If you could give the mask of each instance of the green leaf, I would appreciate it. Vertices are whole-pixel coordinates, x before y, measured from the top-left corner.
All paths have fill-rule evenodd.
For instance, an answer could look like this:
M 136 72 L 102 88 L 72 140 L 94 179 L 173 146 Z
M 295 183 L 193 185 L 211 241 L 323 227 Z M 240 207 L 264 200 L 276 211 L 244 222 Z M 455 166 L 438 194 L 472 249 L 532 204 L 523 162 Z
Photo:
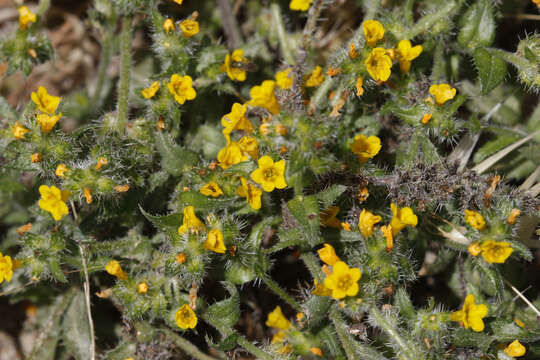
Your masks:
M 460 24 L 460 31 L 458 35 L 458 42 L 464 49 L 474 49 L 480 46 L 490 46 L 494 40 L 495 34 L 495 23 L 492 6 L 490 0 L 480 0 L 472 5 L 467 11 L 461 19 Z
M 0 179 L 0 191 L 11 192 L 18 192 L 26 190 L 24 186 L 18 182 L 8 179 L 7 176 L 3 175 Z
M 175 143 L 169 135 L 161 131 L 155 133 L 155 139 L 156 147 L 161 156 L 161 163 L 163 168 L 170 174 L 174 176 L 179 176 L 183 173 L 191 169 L 193 165 L 198 162 L 198 156 L 196 153 L 181 147 Z
M 320 243 L 319 230 L 319 214 L 320 212 L 317 199 L 314 195 L 309 196 L 298 196 L 287 203 L 287 206 L 291 212 L 303 229 L 302 236 L 312 247 Z
M 483 48 L 477 48 L 474 52 L 474 60 L 478 73 L 481 89 L 481 93 L 485 95 L 502 83 L 507 72 L 506 64 L 503 60 L 491 54 Z
M 231 296 L 228 298 L 217 302 L 209 306 L 202 316 L 212 319 L 212 325 L 218 327 L 222 332 L 227 333 L 237 322 L 240 316 L 240 298 L 237 289 L 232 283 L 226 282 L 221 282 Z
M 148 213 L 139 205 L 139 209 L 146 219 L 150 221 L 156 228 L 165 233 L 172 239 L 179 239 L 178 229 L 181 225 L 183 220 L 183 214 L 175 213 L 160 216 L 158 215 L 152 215 Z
M 275 217 L 267 217 L 258 223 L 253 227 L 248 239 L 247 242 L 253 249 L 259 249 L 262 241 L 262 237 L 266 229 L 271 226 L 276 224 L 280 221 L 280 217 L 274 216 Z
M 184 191 L 179 194 L 178 197 L 179 198 L 178 205 L 181 208 L 189 205 L 193 206 L 198 211 L 210 211 L 215 210 L 219 208 L 231 207 L 235 205 L 235 203 L 232 199 L 228 198 L 222 198 L 218 199 L 212 198 L 207 197 L 199 192 L 195 191 Z
M 325 209 L 332 205 L 336 200 L 348 187 L 344 185 L 337 184 L 331 186 L 315 195 L 317 199 L 321 204 L 321 208 Z
M 509 145 L 521 139 L 518 135 L 513 134 L 509 133 L 511 134 L 501 135 L 497 136 L 494 140 L 489 141 L 482 145 L 476 152 L 473 158 L 474 163 L 477 164 L 489 156 L 495 153 Z
M 256 274 L 253 268 L 244 266 L 238 262 L 234 262 L 231 266 L 226 269 L 225 274 L 225 279 L 237 285 L 241 285 L 245 283 L 249 282 L 255 279 Z
M 62 323 L 64 343 L 77 360 L 83 360 L 90 359 L 91 338 L 84 295 L 82 291 L 77 291 L 72 301 L 67 310 Z

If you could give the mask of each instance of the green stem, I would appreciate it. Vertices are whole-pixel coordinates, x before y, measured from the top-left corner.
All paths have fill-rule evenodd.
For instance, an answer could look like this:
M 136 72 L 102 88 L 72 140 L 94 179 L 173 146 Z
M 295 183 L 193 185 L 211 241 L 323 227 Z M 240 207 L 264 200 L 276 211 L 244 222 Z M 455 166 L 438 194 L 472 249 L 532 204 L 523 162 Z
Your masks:
M 272 3 L 271 8 L 271 12 L 273 23 L 275 24 L 279 42 L 281 47 L 281 49 L 285 62 L 289 64 L 294 64 L 294 58 L 291 51 L 286 34 L 279 5 L 276 3 Z
M 216 360 L 215 358 L 208 355 L 200 351 L 197 347 L 187 340 L 170 330 L 163 328 L 161 330 L 166 336 L 170 340 L 176 345 L 181 348 L 184 353 L 194 359 L 201 360 Z
M 347 359 L 352 360 L 357 360 L 357 356 L 355 351 L 355 347 L 353 341 L 350 337 L 343 319 L 341 315 L 335 306 L 330 307 L 330 318 L 336 330 L 336 332 L 345 352 Z
M 315 30 L 316 24 L 319 17 L 322 9 L 323 1 L 321 0 L 315 0 L 309 9 L 308 16 L 303 32 L 302 39 L 302 46 L 304 50 L 308 50 L 312 39 L 312 35 Z
M 438 11 L 428 14 L 423 17 L 411 28 L 406 32 L 406 39 L 412 39 L 422 33 L 432 28 L 435 24 L 439 22 L 444 18 L 450 15 L 450 13 L 459 9 L 464 2 L 464 0 L 459 0 L 457 1 L 451 1 L 445 5 L 441 7 Z
M 238 334 L 237 341 L 238 344 L 253 355 L 255 355 L 257 359 L 269 360 L 273 360 L 273 357 L 267 353 L 260 349 L 242 336 Z
M 411 26 L 414 22 L 414 4 L 415 0 L 406 0 L 404 4 L 404 15 L 405 23 L 407 26 Z
M 51 3 L 51 1 L 49 0 L 40 0 L 38 8 L 36 14 L 41 18 L 49 8 Z
M 326 77 L 326 78 L 322 84 L 318 87 L 314 95 L 312 96 L 311 101 L 309 107 L 311 111 L 315 111 L 319 104 L 326 98 L 326 94 L 334 84 L 334 79 L 330 77 Z
M 106 76 L 112 52 L 112 31 L 113 31 L 112 27 L 109 27 L 104 35 L 102 47 L 100 57 L 100 61 L 98 70 L 96 86 L 90 102 L 90 109 L 93 111 L 100 107 L 100 99 Z
M 517 55 L 513 53 L 501 49 L 487 48 L 486 49 L 489 53 L 513 65 L 520 70 L 524 68 L 532 67 L 532 64 L 528 60 Z
M 376 14 L 379 9 L 381 1 L 379 0 L 365 0 L 364 3 L 364 7 L 366 14 L 365 12 L 364 20 L 374 19 L 374 18 Z
M 217 0 L 222 22 L 228 45 L 231 50 L 238 48 L 243 41 L 237 22 L 232 10 L 229 0 Z
M 302 309 L 298 302 L 290 295 L 283 289 L 281 288 L 279 284 L 278 284 L 268 276 L 262 276 L 262 279 L 265 284 L 277 295 L 284 301 L 296 310 L 297 311 L 301 313 Z
M 324 279 L 320 264 L 316 257 L 312 253 L 308 252 L 304 253 L 299 257 L 304 261 L 304 262 L 309 271 L 314 279 L 321 283 Z
M 120 77 L 120 82 L 118 88 L 118 109 L 117 122 L 116 126 L 118 131 L 124 131 L 127 123 L 127 119 L 128 101 L 130 89 L 131 63 L 131 36 L 132 16 L 125 16 L 122 21 L 122 30 L 120 36 L 121 62 Z

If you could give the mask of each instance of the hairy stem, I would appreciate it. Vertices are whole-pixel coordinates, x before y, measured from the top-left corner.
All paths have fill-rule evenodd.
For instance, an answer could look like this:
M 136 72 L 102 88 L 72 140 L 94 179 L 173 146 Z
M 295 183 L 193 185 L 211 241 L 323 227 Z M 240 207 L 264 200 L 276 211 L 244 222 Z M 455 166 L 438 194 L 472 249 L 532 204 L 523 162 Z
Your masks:
M 118 88 L 118 109 L 117 122 L 116 126 L 118 131 L 124 131 L 127 123 L 128 100 L 129 96 L 130 88 L 131 64 L 131 38 L 132 16 L 125 16 L 122 21 L 122 29 L 120 37 L 121 63 L 120 76 L 120 80 Z
M 285 28 L 283 23 L 282 16 L 279 5 L 276 3 L 272 3 L 271 8 L 271 12 L 273 23 L 275 24 L 278 37 L 278 39 L 285 62 L 289 64 L 294 64 L 294 58 L 291 51 L 286 34 Z
M 350 337 L 343 319 L 341 315 L 335 306 L 330 307 L 330 318 L 336 330 L 336 332 L 345 352 L 347 359 L 352 360 L 358 360 L 354 349 L 354 345 L 353 341 Z
M 162 328 L 161 330 L 169 340 L 170 340 L 177 346 L 187 355 L 192 358 L 198 360 L 216 360 L 215 358 L 208 355 L 200 351 L 197 347 L 187 340 L 179 335 L 168 329 Z
M 272 356 L 260 349 L 242 336 L 238 334 L 237 341 L 238 345 L 239 345 L 249 352 L 253 355 L 255 355 L 257 359 L 270 360 L 274 359 L 273 358 Z
M 263 276 L 262 279 L 265 284 L 277 295 L 284 301 L 292 307 L 299 312 L 303 310 L 296 300 L 277 284 L 271 277 L 267 276 Z
M 429 31 L 431 27 L 453 12 L 458 10 L 464 2 L 464 0 L 460 0 L 456 1 L 449 1 L 446 5 L 442 6 L 439 10 L 432 13 L 428 14 L 423 17 L 411 28 L 406 32 L 405 38 L 411 39 L 417 36 L 425 31 Z
M 93 93 L 91 101 L 91 109 L 94 110 L 99 107 L 100 103 L 99 102 L 105 81 L 108 66 L 109 66 L 113 46 L 112 37 L 112 28 L 108 28 L 104 36 L 102 46 L 100 57 L 100 61 L 97 75 L 97 79 L 96 86 Z
M 231 5 L 229 0 L 217 0 L 218 7 L 219 9 L 226 38 L 229 49 L 232 50 L 238 48 L 243 41 L 237 22 L 232 10 Z
M 303 253 L 300 257 L 304 262 L 309 271 L 314 279 L 318 281 L 320 284 L 323 280 L 323 274 L 320 268 L 321 268 L 319 262 L 315 256 L 311 253 L 309 252 L 305 252 L 307 253 Z

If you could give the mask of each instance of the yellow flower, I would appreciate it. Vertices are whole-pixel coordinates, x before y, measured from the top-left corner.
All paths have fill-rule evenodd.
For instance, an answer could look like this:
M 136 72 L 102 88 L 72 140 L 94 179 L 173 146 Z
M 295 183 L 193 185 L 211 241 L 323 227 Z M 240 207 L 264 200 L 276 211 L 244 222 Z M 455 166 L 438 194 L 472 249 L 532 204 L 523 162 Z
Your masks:
M 31 96 L 32 100 L 38 107 L 42 112 L 50 114 L 54 114 L 60 102 L 61 97 L 54 96 L 49 94 L 44 86 L 39 86 L 37 93 L 32 91 Z
M 184 330 L 190 328 L 192 329 L 196 327 L 198 319 L 194 311 L 185 303 L 175 314 L 175 320 L 177 325 Z
M 478 230 L 482 230 L 486 227 L 486 223 L 482 215 L 479 213 L 475 211 L 469 210 L 465 210 L 465 221 L 474 228 Z
M 338 206 L 331 206 L 321 212 L 319 218 L 320 216 L 320 223 L 324 226 L 326 226 L 334 228 L 341 228 L 341 222 L 336 217 L 340 209 Z
M 487 316 L 488 310 L 487 306 L 483 304 L 476 305 L 474 295 L 468 294 L 466 298 L 462 309 L 451 314 L 450 319 L 454 321 L 460 322 L 465 328 L 472 328 L 472 330 L 476 332 L 480 332 L 484 330 L 484 324 L 482 319 Z
M 288 128 L 282 124 L 278 123 L 275 128 L 277 134 L 280 134 L 282 136 L 286 136 L 288 132 Z
M 221 68 L 222 71 L 226 72 L 229 78 L 234 81 L 246 81 L 246 72 L 243 66 L 248 63 L 248 59 L 244 57 L 244 53 L 242 49 L 235 49 L 231 55 L 227 54 L 224 63 Z
M 249 105 L 262 107 L 267 109 L 274 115 L 280 113 L 280 108 L 276 97 L 274 92 L 275 86 L 275 81 L 271 80 L 264 80 L 260 86 L 255 86 L 250 89 L 250 93 L 251 99 L 248 103 Z
M 287 335 L 285 331 L 280 330 L 272 337 L 271 344 L 280 343 L 284 341 L 286 339 Z
M 386 252 L 390 252 L 393 248 L 393 241 L 392 226 L 390 225 L 385 225 L 380 227 L 381 231 L 385 237 L 386 241 Z
M 519 357 L 523 356 L 526 352 L 526 348 L 516 339 L 505 348 L 504 351 L 505 354 L 511 357 Z
M 318 250 L 317 251 L 319 256 L 322 261 L 328 265 L 333 266 L 338 262 L 340 261 L 340 258 L 336 255 L 335 250 L 332 245 L 328 244 L 329 243 L 324 243 L 323 245 L 324 247 Z
M 361 96 L 362 96 L 364 92 L 363 85 L 363 77 L 361 76 L 357 78 L 356 83 L 356 95 L 360 97 Z
M 10 282 L 12 278 L 13 272 L 13 264 L 12 260 L 10 256 L 6 255 L 4 256 L 0 251 L 0 284 L 5 280 L 8 282 Z
M 87 204 L 91 204 L 93 201 L 92 193 L 90 188 L 85 187 L 83 190 L 83 193 Z
M 30 130 L 27 129 L 18 122 L 17 121 L 13 127 L 13 136 L 17 139 L 25 139 L 25 133 L 28 133 Z
M 176 255 L 175 259 L 177 263 L 182 264 L 187 260 L 187 255 L 183 252 Z
M 218 229 L 213 229 L 209 231 L 207 239 L 203 245 L 203 248 L 217 253 L 224 254 L 227 250 L 223 240 L 224 238 L 222 232 Z
M 238 143 L 238 144 L 243 152 L 248 154 L 251 158 L 255 159 L 258 158 L 258 143 L 256 138 L 254 137 L 249 137 L 243 136 Z
M 357 155 L 360 162 L 365 163 L 368 159 L 372 158 L 378 154 L 381 148 L 381 140 L 376 136 L 366 137 L 363 133 L 355 136 L 353 144 L 351 144 L 350 148 L 353 153 Z
M 421 45 L 417 45 L 412 47 L 409 40 L 402 40 L 398 43 L 397 50 L 398 60 L 400 68 L 403 73 L 408 73 L 410 69 L 411 65 L 411 61 L 418 57 L 421 53 L 423 49 Z
M 141 89 L 141 93 L 145 99 L 149 99 L 152 98 L 156 94 L 159 89 L 159 81 L 154 81 L 149 87 L 142 90 Z
M 396 204 L 392 203 L 391 208 L 393 215 L 391 222 L 392 231 L 392 235 L 395 236 L 404 228 L 409 225 L 415 227 L 416 227 L 418 220 L 412 209 L 410 207 L 398 208 Z
M 291 0 L 289 6 L 291 10 L 300 11 L 307 11 L 309 8 L 313 0 Z
M 253 171 L 250 176 L 252 180 L 261 185 L 264 191 L 269 192 L 273 191 L 275 188 L 280 189 L 287 187 L 287 185 L 284 176 L 285 164 L 285 160 L 280 160 L 274 163 L 274 161 L 268 156 L 263 156 L 258 160 L 258 164 L 259 168 Z
M 206 229 L 204 224 L 196 217 L 194 207 L 192 206 L 185 206 L 183 213 L 183 225 L 179 227 L 178 232 L 180 234 L 185 234 L 188 230 L 192 230 L 197 232 L 200 230 L 204 231 Z
M 137 289 L 138 293 L 142 294 L 146 294 L 148 290 L 148 284 L 146 282 L 142 282 L 137 285 Z
M 442 105 L 449 100 L 453 99 L 455 97 L 456 93 L 456 89 L 447 84 L 441 84 L 437 85 L 431 85 L 429 89 L 429 93 L 434 96 L 436 104 L 440 106 Z
M 513 225 L 516 221 L 517 217 L 519 217 L 521 213 L 521 212 L 519 209 L 513 208 L 510 213 L 506 221 L 508 224 Z
M 198 33 L 199 33 L 199 25 L 197 21 L 189 19 L 186 19 L 180 23 L 180 28 L 182 31 L 184 37 L 189 38 L 190 38 Z
M 357 268 L 349 268 L 345 262 L 341 261 L 334 264 L 332 274 L 327 277 L 324 281 L 324 286 L 332 291 L 332 297 L 335 299 L 341 299 L 347 296 L 355 296 L 359 290 L 358 281 L 361 277 L 361 271 Z
M 200 189 L 200 193 L 206 196 L 211 196 L 215 198 L 216 198 L 224 194 L 222 190 L 216 182 L 212 181 L 211 181 L 206 184 Z
M 237 164 L 244 161 L 248 160 L 248 156 L 244 154 L 238 142 L 230 141 L 226 146 L 219 151 L 217 158 L 219 165 L 222 169 L 226 169 L 233 165 Z
M 355 48 L 354 42 L 349 45 L 349 49 L 348 53 L 350 58 L 353 59 L 357 58 L 358 56 L 358 54 Z
M 261 202 L 262 190 L 256 186 L 248 182 L 244 177 L 240 178 L 242 185 L 237 188 L 236 193 L 239 196 L 246 198 L 247 203 L 249 204 L 252 209 L 257 210 L 261 208 Z
M 107 159 L 105 157 L 101 156 L 100 158 L 99 156 L 96 166 L 93 168 L 96 170 L 100 170 L 101 168 L 102 167 L 108 163 Z
M 311 347 L 310 350 L 311 353 L 317 356 L 321 356 L 322 358 L 323 354 L 323 353 L 321 349 L 317 347 Z
M 374 225 L 382 220 L 382 217 L 374 214 L 364 209 L 363 209 L 359 216 L 359 221 L 358 226 L 363 236 L 367 238 L 372 235 L 374 229 Z
M 116 260 L 112 260 L 105 266 L 105 270 L 110 274 L 117 277 L 117 278 L 121 280 L 125 280 L 129 277 L 128 276 L 123 270 L 121 267 L 120 263 Z
M 277 328 L 282 330 L 286 330 L 290 328 L 291 324 L 289 320 L 284 316 L 280 307 L 281 306 L 277 306 L 271 313 L 269 313 L 265 324 L 269 327 Z
M 324 80 L 324 76 L 322 73 L 322 69 L 320 66 L 316 66 L 309 76 L 307 78 L 305 82 L 305 86 L 308 87 L 316 87 L 320 85 Z
M 183 0 L 173 0 L 174 2 L 180 5 L 183 3 Z
M 234 103 L 231 109 L 231 112 L 223 116 L 221 120 L 221 123 L 224 128 L 223 133 L 225 134 L 229 134 L 233 131 L 238 130 L 242 130 L 248 133 L 252 133 L 255 129 L 253 125 L 245 116 L 247 108 L 247 104 Z
M 171 19 L 167 18 L 164 22 L 163 25 L 163 29 L 165 33 L 167 33 L 171 31 L 174 31 L 175 29 L 174 21 Z
M 19 24 L 21 29 L 26 29 L 29 23 L 34 23 L 38 20 L 35 14 L 31 12 L 27 6 L 22 6 L 18 8 L 19 16 Z
M 289 89 L 292 87 L 293 83 L 293 79 L 290 73 L 291 73 L 291 68 L 287 68 L 287 69 L 277 72 L 275 76 L 277 86 L 282 89 Z
M 64 216 L 68 214 L 69 212 L 68 208 L 65 202 L 69 195 L 69 191 L 62 191 L 55 186 L 49 187 L 45 185 L 42 185 L 38 188 L 41 195 L 41 199 L 38 202 L 39 207 L 44 210 L 51 213 L 55 221 L 59 221 Z
M 324 284 L 325 283 L 318 283 L 318 281 L 316 280 L 314 280 L 314 289 L 312 292 L 313 295 L 322 296 L 331 296 L 332 294 L 332 290 L 325 287 Z
M 168 88 L 170 92 L 174 97 L 176 101 L 180 104 L 184 104 L 186 100 L 191 100 L 195 99 L 196 95 L 196 91 L 192 88 L 192 79 L 189 75 L 181 76 L 177 74 L 173 74 L 170 79 L 170 81 L 168 84 Z
M 482 251 L 482 250 L 479 243 L 478 242 L 474 242 L 470 244 L 468 248 L 468 252 L 473 256 L 479 256 Z
M 489 263 L 504 263 L 508 257 L 512 254 L 514 250 L 509 243 L 505 242 L 498 242 L 491 240 L 483 242 L 480 246 L 481 250 L 481 256 Z
M 428 123 L 431 119 L 433 114 L 431 113 L 427 113 L 425 114 L 424 114 L 421 120 L 421 123 L 424 124 Z
M 62 115 L 62 113 L 57 114 L 59 115 L 38 114 L 36 117 L 37 122 L 40 124 L 41 128 L 44 133 L 48 133 L 52 130 L 55 125 L 59 120 Z
M 38 152 L 39 153 L 35 153 L 31 154 L 31 160 L 33 163 L 37 163 L 41 161 L 42 159 L 42 154 Z
M 65 164 L 59 164 L 56 169 L 55 172 L 56 176 L 60 177 L 64 177 L 67 171 L 68 173 L 69 169 Z
M 365 61 L 365 64 L 368 72 L 373 79 L 377 81 L 387 81 L 391 74 L 392 60 L 387 54 L 385 49 L 379 47 L 373 49 L 368 57 Z
M 375 20 L 367 20 L 362 23 L 363 30 L 366 40 L 367 44 L 371 47 L 375 46 L 377 42 L 383 39 L 385 31 L 383 25 L 379 22 Z

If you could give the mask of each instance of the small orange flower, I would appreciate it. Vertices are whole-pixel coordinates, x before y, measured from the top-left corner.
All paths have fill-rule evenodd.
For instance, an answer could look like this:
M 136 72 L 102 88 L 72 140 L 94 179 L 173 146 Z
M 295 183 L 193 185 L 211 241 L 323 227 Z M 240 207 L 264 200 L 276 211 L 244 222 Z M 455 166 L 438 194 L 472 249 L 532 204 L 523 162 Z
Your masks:
M 424 114 L 421 120 L 422 125 L 423 124 L 427 124 L 431 119 L 433 114 L 431 113 L 427 113 L 425 114 Z

